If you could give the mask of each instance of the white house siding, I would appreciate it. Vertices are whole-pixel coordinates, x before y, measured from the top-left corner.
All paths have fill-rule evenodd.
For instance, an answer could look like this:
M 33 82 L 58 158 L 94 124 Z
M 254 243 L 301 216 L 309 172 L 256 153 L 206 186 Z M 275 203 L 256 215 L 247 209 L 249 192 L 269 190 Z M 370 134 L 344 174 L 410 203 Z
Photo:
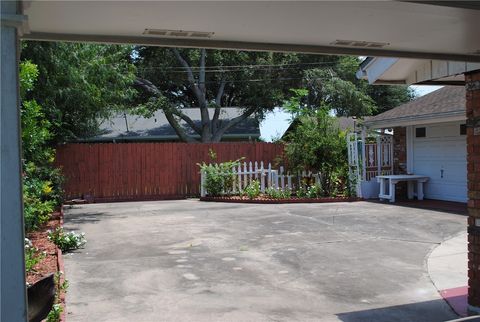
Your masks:
M 425 186 L 425 197 L 431 199 L 463 202 L 467 202 L 467 172 L 466 149 L 466 135 L 460 135 L 460 125 L 466 122 L 451 122 L 426 125 L 417 125 L 413 126 L 413 131 L 410 132 L 413 136 L 412 140 L 408 140 L 413 143 L 413 149 L 409 149 L 414 155 L 408 159 L 413 160 L 413 165 L 410 169 L 416 174 L 428 175 L 431 178 Z M 426 137 L 418 138 L 415 135 L 416 131 L 415 129 L 421 127 L 426 127 Z

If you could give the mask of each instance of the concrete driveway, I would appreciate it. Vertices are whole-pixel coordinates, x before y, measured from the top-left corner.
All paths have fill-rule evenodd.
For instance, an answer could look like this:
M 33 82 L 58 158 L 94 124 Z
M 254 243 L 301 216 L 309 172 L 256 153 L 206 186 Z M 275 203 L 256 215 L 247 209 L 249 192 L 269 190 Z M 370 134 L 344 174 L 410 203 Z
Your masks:
M 439 296 L 427 273 L 426 259 L 430 252 L 444 240 L 465 230 L 466 218 L 462 215 L 383 204 L 363 202 L 348 203 L 272 205 L 209 203 L 193 200 L 100 204 L 74 206 L 66 211 L 66 229 L 85 231 L 88 241 L 86 248 L 65 256 L 66 273 L 70 286 L 67 296 L 67 320 L 72 321 L 444 321 L 457 317 Z

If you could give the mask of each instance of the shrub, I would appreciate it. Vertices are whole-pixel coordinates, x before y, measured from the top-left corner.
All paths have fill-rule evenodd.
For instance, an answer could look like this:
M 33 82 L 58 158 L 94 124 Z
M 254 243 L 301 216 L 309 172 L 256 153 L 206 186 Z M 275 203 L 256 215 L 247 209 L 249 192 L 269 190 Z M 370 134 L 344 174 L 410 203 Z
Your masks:
M 233 193 L 233 188 L 235 177 L 234 167 L 239 166 L 241 158 L 235 161 L 222 162 L 224 163 L 209 164 L 203 163 L 198 165 L 201 171 L 205 177 L 204 181 L 203 188 L 206 189 L 208 195 L 213 196 L 219 196 L 223 194 L 227 195 Z
M 338 121 L 334 116 L 330 115 L 331 108 L 327 105 L 321 105 L 317 108 L 311 110 L 302 108 L 298 97 L 294 100 L 290 101 L 288 106 L 299 112 L 294 129 L 287 135 L 286 140 L 285 154 L 293 171 L 309 171 L 321 173 L 321 188 L 323 196 L 330 196 L 343 191 L 345 185 L 343 184 L 347 179 L 344 175 L 348 165 L 346 138 L 346 133 L 340 129 Z M 303 197 L 303 191 L 298 192 L 299 197 Z M 301 92 L 298 94 L 306 96 L 307 93 Z
M 251 200 L 257 198 L 260 194 L 260 184 L 258 180 L 254 180 L 244 189 L 243 194 L 245 195 Z
M 44 200 L 42 189 L 44 183 L 41 180 L 32 178 L 33 179 L 28 178 L 24 180 L 23 192 L 24 200 L 24 221 L 26 230 L 30 231 L 38 228 L 48 221 L 51 213 L 54 209 L 56 203 L 52 200 Z
M 271 187 L 270 187 L 265 190 L 265 193 L 269 198 L 274 199 L 281 199 L 283 197 L 282 192 L 281 190 Z
M 39 253 L 38 249 L 34 247 L 33 246 L 31 242 L 28 238 L 25 238 L 25 242 L 24 246 L 25 250 L 25 268 L 27 273 L 32 271 L 35 266 L 36 265 L 46 256 L 45 253 Z
M 307 190 L 302 186 L 300 187 L 298 187 L 300 188 L 296 190 L 296 196 L 299 198 L 303 198 L 307 197 Z
M 316 198 L 321 197 L 322 193 L 322 190 L 320 186 L 316 184 L 309 186 L 306 191 L 306 196 L 309 198 Z
M 292 194 L 292 191 L 288 188 L 283 189 L 285 190 L 280 190 L 280 198 L 285 199 L 290 199 Z
M 69 232 L 65 232 L 62 227 L 58 227 L 53 231 L 48 232 L 48 239 L 52 241 L 56 245 L 64 252 L 77 249 L 83 247 L 87 241 L 86 241 L 84 233 Z
M 46 319 L 46 322 L 56 322 L 60 321 L 60 317 L 62 312 L 63 312 L 63 308 L 62 308 L 61 304 L 58 303 L 53 305 L 51 310 L 48 315 Z

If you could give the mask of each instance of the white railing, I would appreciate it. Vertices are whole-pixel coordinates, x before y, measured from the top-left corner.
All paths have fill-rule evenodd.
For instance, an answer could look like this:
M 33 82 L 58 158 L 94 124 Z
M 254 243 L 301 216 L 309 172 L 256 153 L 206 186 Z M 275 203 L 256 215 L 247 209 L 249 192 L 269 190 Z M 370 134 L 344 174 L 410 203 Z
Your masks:
M 273 188 L 281 190 L 289 189 L 293 191 L 303 185 L 303 179 L 308 178 L 313 179 L 315 184 L 320 184 L 320 174 L 316 174 L 304 171 L 296 174 L 285 173 L 283 165 L 278 168 L 280 169 L 272 169 L 272 164 L 268 162 L 268 166 L 264 166 L 264 162 L 244 162 L 232 168 L 232 172 L 224 175 L 231 175 L 233 178 L 233 193 L 237 194 L 241 192 L 250 184 L 255 180 L 258 180 L 260 184 L 260 189 L 263 194 L 268 188 Z M 206 177 L 205 171 L 201 171 L 201 185 L 200 189 L 202 197 L 206 196 L 208 192 L 205 187 Z M 214 164 L 213 166 L 219 166 Z

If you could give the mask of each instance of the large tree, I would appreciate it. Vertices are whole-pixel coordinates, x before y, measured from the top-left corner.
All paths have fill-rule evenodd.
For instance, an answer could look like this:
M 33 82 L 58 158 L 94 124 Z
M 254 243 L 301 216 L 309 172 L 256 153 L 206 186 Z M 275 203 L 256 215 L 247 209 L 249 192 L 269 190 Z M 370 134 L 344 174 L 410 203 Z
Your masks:
M 185 127 L 190 127 L 200 138 L 200 142 L 219 142 L 226 131 L 251 116 L 261 118 L 269 111 L 291 97 L 291 88 L 306 88 L 309 94 L 303 99 L 305 107 L 312 109 L 328 107 L 339 116 L 363 116 L 370 115 L 391 108 L 412 98 L 411 92 L 406 87 L 378 88 L 354 77 L 360 62 L 358 57 L 347 57 L 295 54 L 266 53 L 216 50 L 138 47 L 135 52 L 138 75 L 135 84 L 141 92 L 139 103 L 132 111 L 150 117 L 156 110 L 163 110 L 169 122 L 183 142 L 194 142 L 198 140 L 188 134 Z M 232 106 L 242 108 L 242 115 L 227 121 L 221 121 L 222 108 Z M 199 107 L 201 118 L 200 125 L 183 112 L 183 108 Z
M 97 134 L 99 122 L 104 118 L 110 116 L 114 111 L 125 109 L 135 95 L 135 91 L 132 85 L 135 78 L 135 67 L 131 61 L 132 46 L 125 46 L 43 42 L 25 41 L 22 47 L 22 60 L 28 60 L 38 66 L 38 78 L 35 88 L 26 94 L 26 98 L 34 100 L 43 107 L 43 112 L 51 124 L 52 138 L 52 143 L 59 143 L 80 138 L 85 138 Z
M 256 52 L 247 52 L 214 50 L 140 47 L 137 52 L 138 56 L 137 65 L 138 70 L 137 87 L 144 91 L 136 111 L 147 116 L 157 110 L 162 110 L 179 137 L 185 142 L 194 142 L 198 140 L 188 134 L 181 122 L 185 123 L 199 136 L 201 142 L 219 142 L 227 130 L 251 116 L 260 118 L 268 111 L 279 105 L 283 101 L 286 82 L 292 79 L 288 74 L 288 68 L 278 68 L 279 65 L 284 65 L 289 56 L 279 54 Z M 236 107 L 241 109 L 241 115 L 229 120 L 221 120 L 222 109 L 226 107 Z M 181 110 L 190 107 L 200 108 L 201 123 L 199 125 Z
M 308 95 L 303 99 L 305 106 L 314 109 L 326 107 L 333 111 L 338 116 L 354 116 L 359 117 L 378 114 L 413 99 L 415 93 L 406 86 L 397 85 L 395 86 L 386 86 L 370 85 L 367 81 L 356 78 L 356 73 L 359 67 L 360 61 L 359 57 L 347 56 L 339 57 L 335 64 L 328 66 L 312 68 L 304 71 L 304 88 L 308 90 Z

